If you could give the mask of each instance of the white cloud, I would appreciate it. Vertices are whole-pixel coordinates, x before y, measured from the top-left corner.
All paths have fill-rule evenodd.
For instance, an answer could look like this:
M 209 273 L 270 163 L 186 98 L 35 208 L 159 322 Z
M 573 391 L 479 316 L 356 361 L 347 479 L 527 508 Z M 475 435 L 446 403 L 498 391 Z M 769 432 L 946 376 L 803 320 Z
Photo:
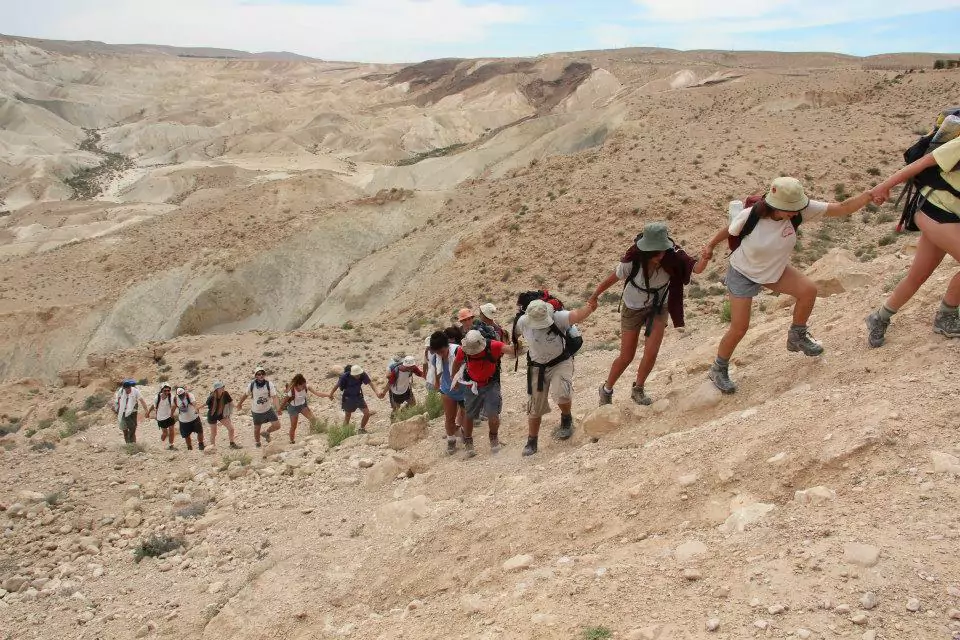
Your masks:
M 494 27 L 526 21 L 531 15 L 525 8 L 492 1 L 478 5 L 461 0 L 342 0 L 325 4 L 291 0 L 84 0 L 0 0 L 0 15 L 4 16 L 1 30 L 8 34 L 70 40 L 99 40 L 111 43 L 148 43 L 229 48 L 253 51 L 291 51 L 326 59 L 389 61 L 417 60 L 438 55 L 439 47 L 448 50 L 455 45 L 483 42 Z

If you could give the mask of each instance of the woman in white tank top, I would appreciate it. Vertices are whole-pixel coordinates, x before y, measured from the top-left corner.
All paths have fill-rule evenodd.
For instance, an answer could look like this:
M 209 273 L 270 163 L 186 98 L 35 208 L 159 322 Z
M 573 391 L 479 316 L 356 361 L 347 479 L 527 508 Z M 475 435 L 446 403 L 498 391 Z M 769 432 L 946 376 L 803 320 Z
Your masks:
M 308 397 L 311 393 L 319 398 L 323 396 L 309 387 L 304 376 L 298 373 L 287 386 L 283 398 L 283 406 L 286 410 L 290 419 L 289 439 L 291 444 L 295 444 L 295 437 L 300 413 L 312 422 L 316 419 L 308 405 Z

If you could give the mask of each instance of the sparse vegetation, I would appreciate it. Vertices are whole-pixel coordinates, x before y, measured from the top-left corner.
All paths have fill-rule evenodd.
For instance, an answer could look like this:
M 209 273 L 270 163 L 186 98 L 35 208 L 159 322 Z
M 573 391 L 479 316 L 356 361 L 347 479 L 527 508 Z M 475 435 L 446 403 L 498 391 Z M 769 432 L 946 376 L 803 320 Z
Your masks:
M 34 442 L 30 447 L 31 451 L 38 452 L 54 450 L 57 446 L 52 442 L 46 441 Z
M 346 321 L 341 325 L 341 329 L 344 330 L 353 330 L 354 326 L 352 322 L 350 321 Z
M 174 516 L 186 519 L 195 519 L 205 514 L 208 503 L 205 501 L 198 501 L 174 511 Z
M 126 443 L 123 447 L 123 451 L 128 455 L 135 455 L 146 452 L 146 447 L 139 443 Z
M 95 411 L 104 407 L 110 399 L 110 395 L 103 393 L 98 393 L 89 396 L 84 400 L 83 407 L 83 411 Z
M 894 232 L 890 232 L 881 237 L 877 242 L 879 247 L 887 246 L 893 244 L 896 240 L 896 235 Z
M 134 558 L 137 563 L 148 557 L 159 557 L 165 554 L 183 547 L 183 541 L 175 538 L 162 534 L 152 536 L 140 544 L 134 551 Z
M 183 364 L 183 368 L 189 377 L 194 378 L 199 376 L 201 364 L 199 360 L 189 360 Z
M 613 637 L 612 631 L 604 626 L 591 626 L 583 629 L 581 636 L 582 640 L 607 640 Z
M 73 190 L 72 200 L 86 200 L 93 199 L 102 194 L 104 183 L 117 174 L 134 167 L 134 161 L 121 154 L 109 152 L 99 146 L 101 139 L 100 133 L 95 130 L 84 129 L 87 137 L 80 145 L 81 150 L 101 156 L 105 160 L 99 165 L 82 169 L 72 176 L 63 181 Z
M 248 466 L 251 464 L 252 460 L 251 456 L 247 453 L 242 451 L 231 451 L 224 454 L 221 458 L 221 463 L 219 467 L 219 471 L 226 471 L 233 462 L 238 462 L 244 466 Z
M 730 323 L 732 318 L 731 313 L 731 305 L 729 299 L 727 299 L 722 302 L 719 313 L 721 321 L 724 323 Z
M 350 437 L 356 435 L 356 431 L 352 425 L 338 425 L 334 426 L 329 426 L 327 433 L 328 444 L 330 448 L 334 448 Z
M 445 156 L 450 154 L 464 147 L 465 143 L 458 143 L 444 147 L 433 149 L 429 151 L 418 153 L 411 157 L 402 159 L 396 162 L 397 166 L 407 166 L 416 164 L 426 159 Z
M 399 422 L 408 419 L 417 415 L 426 414 L 431 420 L 443 415 L 442 395 L 432 389 L 427 395 L 423 403 L 419 403 L 409 406 L 404 406 L 391 417 L 391 422 Z
M 319 419 L 315 419 L 310 422 L 310 429 L 311 433 L 317 435 L 326 433 L 329 431 L 330 427 L 329 423 L 325 420 Z

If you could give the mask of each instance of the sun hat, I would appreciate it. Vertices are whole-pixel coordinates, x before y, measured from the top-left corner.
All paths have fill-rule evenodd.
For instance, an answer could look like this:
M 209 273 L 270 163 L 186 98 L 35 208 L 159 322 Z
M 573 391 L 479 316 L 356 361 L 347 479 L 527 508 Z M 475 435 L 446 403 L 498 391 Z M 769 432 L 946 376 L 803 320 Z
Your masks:
M 768 192 L 764 198 L 767 205 L 773 209 L 788 212 L 800 212 L 809 205 L 809 198 L 805 193 L 802 184 L 796 178 L 788 177 L 779 177 L 774 179 Z
M 481 314 L 488 318 L 493 319 L 498 310 L 496 306 L 491 303 L 486 303 L 480 306 L 480 310 Z
M 351 376 L 355 377 L 359 377 L 363 375 L 364 371 L 362 367 L 358 365 L 352 365 L 350 372 Z
M 476 330 L 470 330 L 463 339 L 461 347 L 466 354 L 472 356 L 480 353 L 486 348 L 486 340 L 480 332 Z
M 534 329 L 544 329 L 550 327 L 554 321 L 554 309 L 551 304 L 543 300 L 532 300 L 525 310 L 526 325 Z
M 257 366 L 254 371 L 254 375 L 258 374 L 258 373 L 262 372 L 266 375 L 266 369 L 262 366 Z
M 402 366 L 409 367 L 416 367 L 416 358 L 412 356 L 407 356 L 403 359 Z
M 160 388 L 160 391 L 163 391 L 165 389 L 172 389 L 171 385 L 168 383 L 163 383 Z
M 666 251 L 671 248 L 673 244 L 669 237 L 668 227 L 666 223 L 662 222 L 653 222 L 645 225 L 641 236 L 636 243 L 636 248 L 642 251 L 655 252 Z
M 458 321 L 462 322 L 470 319 L 475 317 L 475 313 L 471 309 L 467 308 L 463 308 L 459 310 L 457 317 Z
M 176 395 L 182 395 L 185 393 L 185 389 L 181 387 L 178 387 L 176 391 Z
M 213 384 L 213 390 L 217 390 L 221 389 L 225 386 L 223 382 L 218 381 Z

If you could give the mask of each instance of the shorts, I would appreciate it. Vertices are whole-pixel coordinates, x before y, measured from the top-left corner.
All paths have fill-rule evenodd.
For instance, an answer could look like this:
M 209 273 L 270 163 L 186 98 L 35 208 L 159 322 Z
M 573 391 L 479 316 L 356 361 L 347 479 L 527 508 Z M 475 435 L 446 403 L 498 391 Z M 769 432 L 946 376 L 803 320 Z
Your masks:
M 191 422 L 179 422 L 179 429 L 181 437 L 185 439 L 189 437 L 194 433 L 202 435 L 203 431 L 202 422 L 199 417 Z
M 413 396 L 412 389 L 408 389 L 404 394 L 394 394 L 391 389 L 389 393 L 390 404 L 393 409 L 398 409 L 405 403 L 413 401 Z
M 215 425 L 221 421 L 225 417 L 222 415 L 210 415 L 206 418 L 209 425 Z
M 645 331 L 647 320 L 652 311 L 652 307 L 648 307 L 636 310 L 624 307 L 621 312 L 621 332 L 640 332 Z M 661 316 L 666 316 L 667 312 L 666 306 L 661 310 Z
M 119 423 L 121 430 L 135 430 L 137 426 L 138 422 L 138 416 L 137 412 L 134 412 L 129 415 L 120 417 L 119 419 Z
M 278 422 L 279 419 L 275 410 L 272 408 L 267 411 L 260 413 L 252 413 L 253 424 L 256 426 L 262 425 L 268 423 Z
M 472 420 L 479 420 L 481 415 L 485 415 L 488 418 L 495 418 L 500 415 L 502 408 L 502 398 L 500 384 L 499 382 L 491 382 L 486 385 L 481 387 L 477 387 L 477 393 L 473 392 L 472 387 L 467 388 L 465 394 L 464 406 L 467 417 Z
M 286 408 L 287 415 L 291 417 L 300 415 L 304 410 L 308 408 L 308 402 L 301 405 L 288 404 Z
M 941 208 L 935 205 L 925 198 L 921 204 L 920 209 L 926 216 L 937 223 L 946 224 L 953 224 L 960 223 L 960 216 L 950 211 Z
M 538 390 L 539 377 L 541 369 L 535 366 L 528 365 L 531 384 L 531 392 L 528 396 L 527 415 L 532 416 L 542 416 L 550 413 L 549 397 L 551 390 L 555 402 L 559 404 L 571 403 L 573 395 L 574 361 L 571 357 L 558 364 L 545 369 L 542 390 Z
M 756 296 L 761 292 L 763 285 L 755 282 L 750 279 L 731 266 L 730 266 L 724 280 L 730 294 L 735 297 L 742 298 L 752 298 Z
M 157 424 L 158 428 L 162 429 L 166 429 L 171 427 L 175 424 L 176 420 L 173 416 L 162 420 L 157 420 Z
M 367 407 L 365 400 L 362 396 L 358 398 L 342 398 L 341 405 L 342 410 L 346 413 L 352 413 L 359 410 L 365 410 Z

